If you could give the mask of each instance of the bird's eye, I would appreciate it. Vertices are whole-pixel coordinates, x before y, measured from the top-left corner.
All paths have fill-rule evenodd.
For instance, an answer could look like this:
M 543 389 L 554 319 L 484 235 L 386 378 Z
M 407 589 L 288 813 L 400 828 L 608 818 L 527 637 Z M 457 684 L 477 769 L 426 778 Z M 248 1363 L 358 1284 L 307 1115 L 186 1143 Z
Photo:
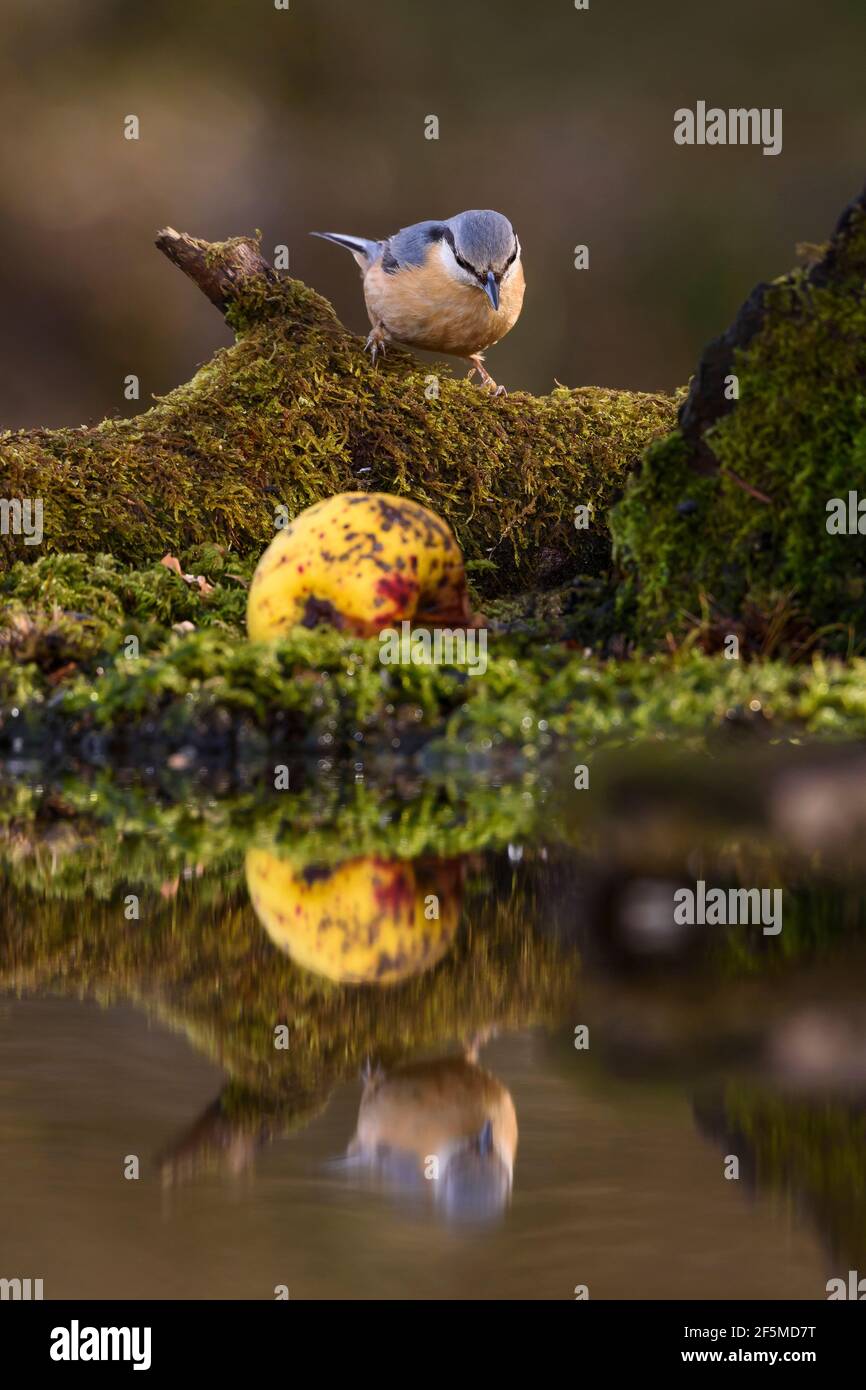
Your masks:
M 455 259 L 458 265 L 471 275 L 483 282 L 485 278 L 476 268 L 466 261 L 455 252 Z

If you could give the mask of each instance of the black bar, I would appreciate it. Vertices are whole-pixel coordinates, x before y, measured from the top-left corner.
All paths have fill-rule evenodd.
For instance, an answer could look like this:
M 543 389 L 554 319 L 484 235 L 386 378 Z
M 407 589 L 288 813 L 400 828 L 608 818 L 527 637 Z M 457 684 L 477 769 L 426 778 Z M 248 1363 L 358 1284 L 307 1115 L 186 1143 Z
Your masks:
M 5 1362 L 54 1376 L 135 1374 L 132 1360 L 54 1360 L 50 1349 L 88 1351 L 97 1344 L 88 1329 L 129 1329 L 129 1341 L 118 1339 L 117 1347 L 143 1363 L 139 1378 L 182 1372 L 255 1375 L 283 1364 L 288 1376 L 313 1360 L 313 1367 L 300 1374 L 332 1374 L 341 1357 L 350 1358 L 360 1373 L 377 1347 L 378 1376 L 396 1374 L 406 1363 L 400 1344 L 411 1341 L 428 1374 L 437 1362 L 454 1374 L 457 1349 L 471 1328 L 453 1302 L 443 1323 L 440 1305 L 425 1308 L 423 1324 L 416 1324 L 411 1309 L 403 1303 L 398 1321 L 385 1309 L 367 1308 L 354 1314 L 345 1303 L 326 1305 L 301 1301 L 189 1301 L 169 1302 L 7 1302 L 0 1304 L 0 1331 Z M 467 1355 L 482 1356 L 486 1366 L 533 1348 L 524 1338 L 539 1317 L 550 1319 L 548 1336 L 560 1335 L 571 1364 L 611 1371 L 638 1369 L 648 1374 L 688 1365 L 795 1365 L 821 1373 L 849 1367 L 864 1345 L 865 1311 L 844 1302 L 768 1301 L 667 1302 L 575 1300 L 568 1314 L 538 1311 L 522 1326 L 509 1305 L 509 1335 L 492 1343 L 485 1338 L 483 1322 L 497 1323 L 502 1312 L 491 1306 L 485 1314 L 474 1313 Z M 544 1341 L 543 1360 L 549 1364 L 553 1343 Z M 110 1337 L 104 1351 L 112 1354 Z M 143 1330 L 150 1329 L 149 1347 Z

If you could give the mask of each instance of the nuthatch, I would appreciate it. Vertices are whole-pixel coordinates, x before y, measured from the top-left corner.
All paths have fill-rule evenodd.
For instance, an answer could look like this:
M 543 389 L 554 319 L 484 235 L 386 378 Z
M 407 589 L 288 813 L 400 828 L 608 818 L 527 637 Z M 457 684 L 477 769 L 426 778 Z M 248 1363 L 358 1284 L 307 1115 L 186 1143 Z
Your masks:
M 366 343 L 374 362 L 389 341 L 469 359 L 485 386 L 497 394 L 504 394 L 484 368 L 482 352 L 502 339 L 519 318 L 525 289 L 520 243 L 508 219 L 494 210 L 469 210 L 443 221 L 424 221 L 405 228 L 383 241 L 332 233 L 312 233 L 350 249 L 362 272 L 366 305 L 372 328 Z

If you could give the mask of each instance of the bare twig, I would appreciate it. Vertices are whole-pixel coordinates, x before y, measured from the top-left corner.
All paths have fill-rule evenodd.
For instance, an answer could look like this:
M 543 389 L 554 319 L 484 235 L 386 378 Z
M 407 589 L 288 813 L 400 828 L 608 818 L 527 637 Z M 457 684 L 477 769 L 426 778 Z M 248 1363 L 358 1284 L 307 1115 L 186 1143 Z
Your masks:
M 720 467 L 718 472 L 760 502 L 773 506 L 772 499 L 748 483 L 728 468 Z
M 257 241 L 249 237 L 236 237 L 220 243 L 212 243 L 177 232 L 174 228 L 168 227 L 160 231 L 155 242 L 156 246 L 197 285 L 213 304 L 224 312 L 246 282 L 254 276 L 263 276 L 272 281 L 278 279 L 273 269 L 260 253 Z

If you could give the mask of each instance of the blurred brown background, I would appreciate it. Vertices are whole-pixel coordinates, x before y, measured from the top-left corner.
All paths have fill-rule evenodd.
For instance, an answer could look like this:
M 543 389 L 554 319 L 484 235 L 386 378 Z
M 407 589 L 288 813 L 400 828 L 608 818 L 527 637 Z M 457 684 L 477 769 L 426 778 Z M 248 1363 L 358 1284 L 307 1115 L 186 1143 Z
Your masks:
M 153 248 L 153 233 L 165 223 L 213 239 L 261 228 L 267 255 L 278 242 L 290 247 L 291 271 L 325 293 L 351 328 L 367 331 L 357 272 L 349 254 L 305 235 L 312 228 L 382 236 L 411 221 L 489 205 L 509 214 L 523 241 L 529 288 L 522 321 L 489 360 L 495 376 L 513 389 L 548 390 L 554 381 L 668 389 L 686 380 L 705 341 L 723 329 L 752 284 L 790 268 L 796 241 L 823 240 L 866 173 L 866 6 L 862 0 L 731 0 L 722 7 L 669 0 L 590 0 L 589 12 L 577 12 L 572 0 L 376 0 L 292 0 L 287 13 L 268 0 L 142 0 L 0 0 L 0 289 L 0 427 L 85 422 L 112 412 L 134 413 L 189 375 L 229 335 L 214 310 Z M 784 108 L 784 152 L 770 159 L 757 148 L 679 148 L 673 142 L 673 110 L 702 99 L 714 105 Z M 141 402 L 125 402 L 122 381 L 129 372 L 141 379 Z M 573 269 L 573 247 L 590 246 L 590 271 Z M 124 117 L 139 116 L 141 140 L 123 139 Z M 424 119 L 434 113 L 441 123 L 438 142 L 424 139 Z

